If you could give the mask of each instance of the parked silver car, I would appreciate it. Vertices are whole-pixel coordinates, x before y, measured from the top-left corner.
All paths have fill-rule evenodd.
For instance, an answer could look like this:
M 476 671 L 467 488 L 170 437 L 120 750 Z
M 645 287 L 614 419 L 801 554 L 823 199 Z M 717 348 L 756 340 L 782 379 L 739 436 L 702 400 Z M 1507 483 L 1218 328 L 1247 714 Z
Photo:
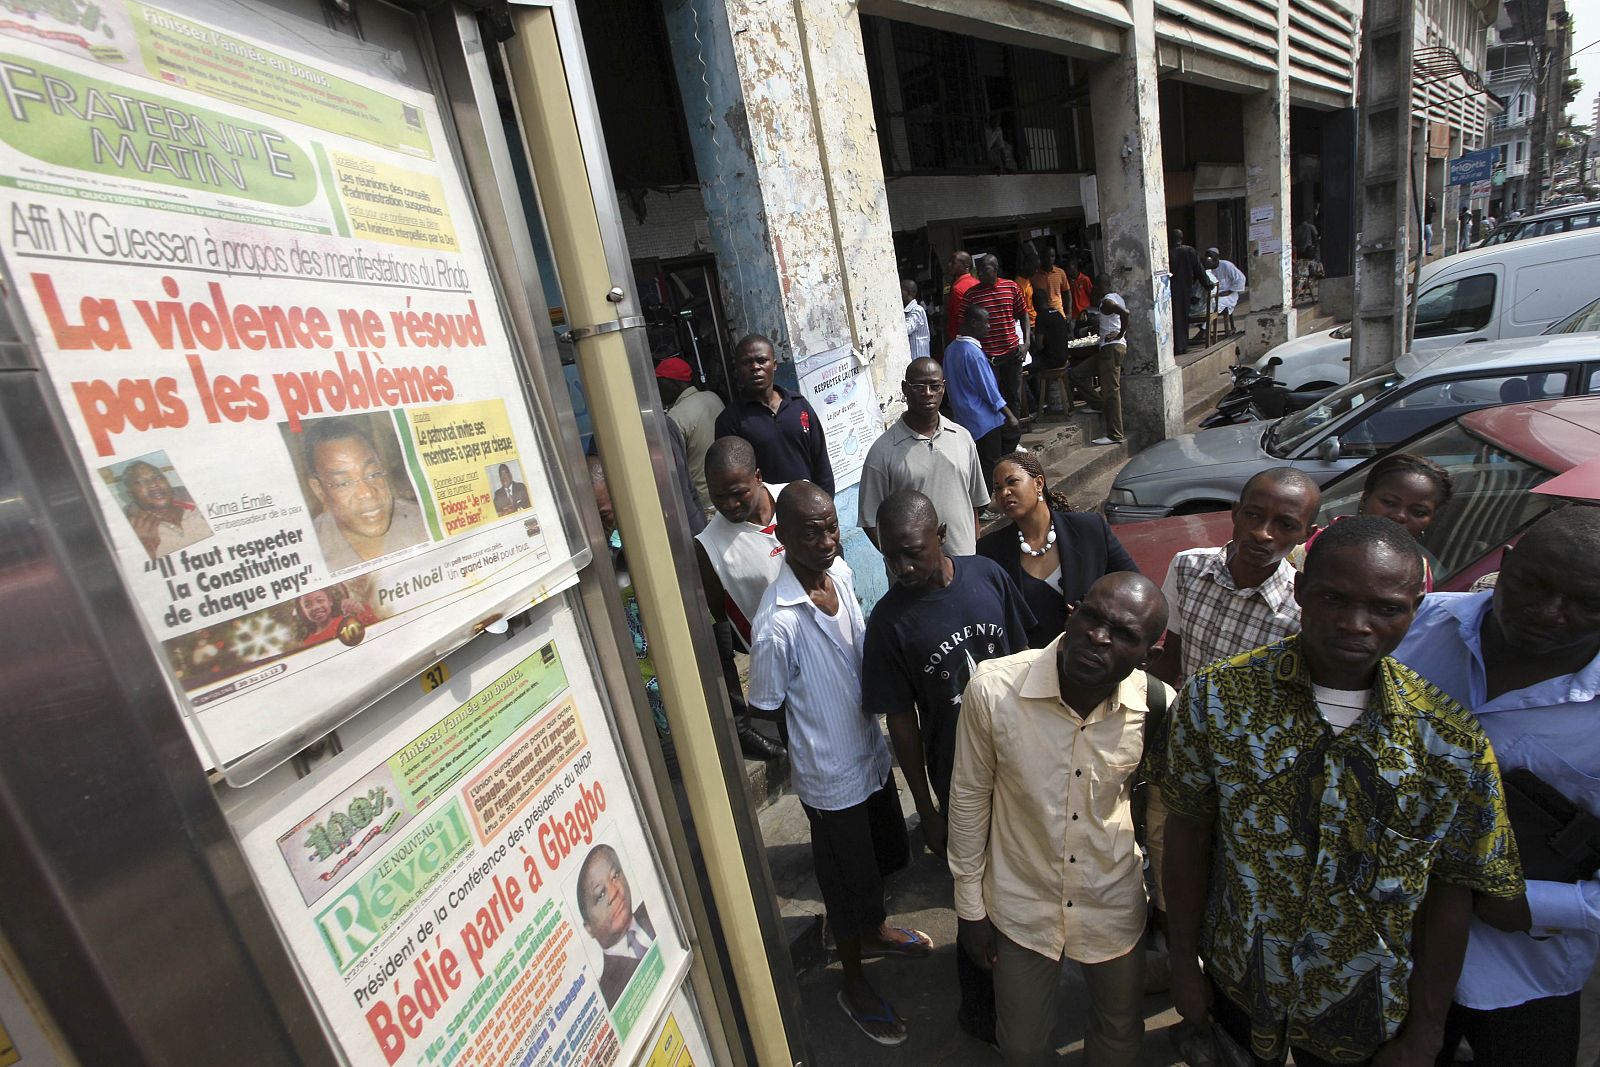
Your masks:
M 1600 334 L 1578 333 L 1463 346 L 1438 355 L 1407 354 L 1392 369 L 1351 382 L 1311 407 L 1276 420 L 1213 428 L 1158 443 L 1130 459 L 1116 476 L 1104 509 L 1110 522 L 1120 523 L 1215 510 L 1232 505 L 1249 476 L 1269 467 L 1285 465 L 1302 469 L 1321 482 L 1402 440 L 1470 410 L 1504 403 L 1600 393 Z
M 1486 247 L 1600 225 L 1600 204 L 1587 203 L 1581 198 L 1570 204 L 1552 205 L 1548 209 L 1518 219 L 1501 221 L 1492 234 L 1477 243 L 1474 247 Z

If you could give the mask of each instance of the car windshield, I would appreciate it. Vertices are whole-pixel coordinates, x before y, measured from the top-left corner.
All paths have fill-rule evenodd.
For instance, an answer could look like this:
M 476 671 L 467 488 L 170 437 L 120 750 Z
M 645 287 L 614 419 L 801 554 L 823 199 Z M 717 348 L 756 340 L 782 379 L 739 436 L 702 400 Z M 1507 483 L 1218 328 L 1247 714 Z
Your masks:
M 1433 559 L 1436 587 L 1560 503 L 1559 499 L 1528 492 L 1551 477 L 1553 473 L 1469 434 L 1454 420 L 1404 445 L 1403 451 L 1437 461 L 1451 473 L 1454 495 L 1426 529 L 1421 543 Z M 1371 463 L 1366 463 L 1337 477 L 1324 487 L 1318 524 L 1324 526 L 1338 517 L 1355 514 Z
M 1352 382 L 1333 392 L 1312 406 L 1284 417 L 1268 428 L 1262 442 L 1266 451 L 1278 459 L 1294 455 L 1326 425 L 1395 388 L 1404 378 L 1396 372 L 1387 372 Z
M 1600 331 L 1600 299 L 1596 299 L 1550 327 L 1544 333 L 1548 335 Z

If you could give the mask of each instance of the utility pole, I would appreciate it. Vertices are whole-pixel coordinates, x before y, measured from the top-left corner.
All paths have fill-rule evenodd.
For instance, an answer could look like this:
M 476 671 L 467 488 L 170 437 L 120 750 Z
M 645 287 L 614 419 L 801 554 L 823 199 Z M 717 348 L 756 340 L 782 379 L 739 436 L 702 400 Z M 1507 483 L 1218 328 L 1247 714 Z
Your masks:
M 1355 311 L 1351 353 L 1352 379 L 1393 361 L 1403 352 L 1407 333 L 1407 253 L 1412 233 L 1416 231 L 1411 172 L 1412 100 L 1415 0 L 1363 0 L 1363 45 L 1358 79 L 1357 204 L 1357 227 L 1354 272 Z
M 1553 2 L 1542 33 L 1540 52 L 1542 59 L 1536 108 L 1535 126 L 1527 188 L 1531 189 L 1533 204 L 1537 205 L 1548 199 L 1546 186 L 1550 181 L 1555 169 L 1555 140 L 1565 112 L 1565 88 L 1569 63 L 1567 34 L 1571 16 L 1563 6 Z

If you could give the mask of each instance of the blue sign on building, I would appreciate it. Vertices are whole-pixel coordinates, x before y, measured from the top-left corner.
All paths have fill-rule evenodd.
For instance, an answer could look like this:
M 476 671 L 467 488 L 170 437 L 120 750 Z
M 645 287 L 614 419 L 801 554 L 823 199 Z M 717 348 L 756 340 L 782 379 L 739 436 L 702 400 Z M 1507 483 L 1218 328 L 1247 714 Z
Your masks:
M 1464 154 L 1449 163 L 1449 184 L 1457 185 L 1490 180 L 1498 154 L 1498 149 L 1490 148 Z

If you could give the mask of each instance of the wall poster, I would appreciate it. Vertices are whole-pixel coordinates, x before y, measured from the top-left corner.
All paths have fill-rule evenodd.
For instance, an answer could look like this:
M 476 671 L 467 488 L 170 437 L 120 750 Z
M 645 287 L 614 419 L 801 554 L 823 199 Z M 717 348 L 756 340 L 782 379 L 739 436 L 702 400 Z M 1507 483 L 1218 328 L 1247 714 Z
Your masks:
M 797 363 L 796 370 L 801 393 L 817 413 L 825 434 L 834 477 L 836 493 L 859 483 L 867 452 L 882 430 L 882 421 L 871 379 L 870 365 L 848 345 L 805 358 Z
M 388 697 L 385 724 L 276 795 L 255 797 L 232 816 L 248 861 L 309 988 L 351 1063 L 445 1067 L 454 1064 L 599 1065 L 630 1062 L 659 1038 L 658 1018 L 686 974 L 690 961 L 586 661 L 574 618 L 564 602 L 536 610 L 530 625 L 454 673 L 448 683 L 424 695 Z
M 216 765 L 287 758 L 294 733 L 327 729 L 439 655 L 491 612 L 517 609 L 559 588 L 588 557 L 565 530 L 464 182 L 456 170 L 438 99 L 389 72 L 385 51 L 264 5 L 209 6 L 197 0 L 13 4 L 0 17 L 0 251 L 75 439 L 129 588 L 192 708 L 191 721 Z

